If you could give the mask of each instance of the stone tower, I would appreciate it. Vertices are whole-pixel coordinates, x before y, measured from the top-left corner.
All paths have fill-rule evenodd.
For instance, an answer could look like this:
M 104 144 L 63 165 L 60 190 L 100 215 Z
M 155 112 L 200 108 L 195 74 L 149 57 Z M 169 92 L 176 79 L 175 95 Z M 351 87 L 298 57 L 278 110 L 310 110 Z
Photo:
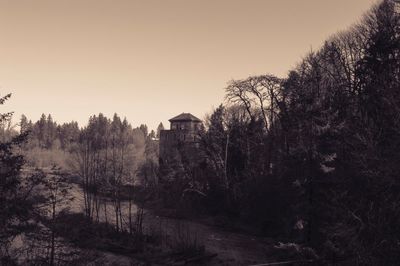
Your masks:
M 198 147 L 198 132 L 202 129 L 203 125 L 201 120 L 189 113 L 183 113 L 169 120 L 170 124 L 170 130 L 162 130 L 160 133 L 159 152 L 160 160 L 160 164 L 172 163 L 178 154 L 180 152 L 184 152 L 185 156 L 192 157 L 188 159 L 193 159 L 196 155 L 196 151 Z

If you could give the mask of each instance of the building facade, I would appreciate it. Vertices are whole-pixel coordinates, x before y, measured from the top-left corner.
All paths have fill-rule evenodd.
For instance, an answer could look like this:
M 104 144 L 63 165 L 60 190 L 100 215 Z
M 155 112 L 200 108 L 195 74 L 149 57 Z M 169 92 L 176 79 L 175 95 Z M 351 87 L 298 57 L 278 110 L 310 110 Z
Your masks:
M 189 113 L 183 113 L 169 120 L 170 124 L 170 130 L 161 130 L 160 133 L 159 148 L 160 164 L 166 164 L 171 163 L 175 160 L 180 156 L 191 157 L 187 159 L 193 160 L 196 156 L 196 151 L 199 145 L 199 133 L 203 127 L 203 124 L 201 120 Z

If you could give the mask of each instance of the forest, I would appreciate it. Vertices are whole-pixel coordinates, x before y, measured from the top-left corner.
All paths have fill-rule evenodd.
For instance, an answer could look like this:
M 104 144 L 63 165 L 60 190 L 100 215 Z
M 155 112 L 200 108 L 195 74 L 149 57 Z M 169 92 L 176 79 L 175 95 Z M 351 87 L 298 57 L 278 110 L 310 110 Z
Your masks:
M 93 115 L 83 127 L 74 122 L 57 124 L 50 115 L 44 115 L 35 123 L 22 116 L 18 131 L 11 124 L 12 112 L 1 114 L 0 150 L 0 260 L 2 265 L 85 265 L 96 260 L 86 252 L 93 249 L 124 255 L 134 253 L 132 265 L 237 265 L 232 262 L 214 260 L 219 257 L 182 228 L 174 232 L 176 238 L 160 240 L 162 234 L 146 225 L 147 212 L 183 220 L 206 221 L 225 230 L 263 237 L 266 250 L 265 258 L 239 265 L 280 262 L 289 262 L 281 265 L 399 265 L 400 257 L 400 19 L 399 7 L 393 0 L 385 0 L 374 6 L 352 27 L 330 37 L 318 50 L 308 52 L 284 78 L 266 74 L 228 81 L 225 91 L 225 101 L 204 119 L 204 127 L 199 134 L 199 152 L 203 158 L 200 163 L 192 163 L 184 153 L 173 165 L 158 164 L 158 138 L 164 127 L 161 123 L 155 132 L 143 124 L 136 128 L 116 114 L 111 119 L 101 114 Z M 67 207 L 71 185 L 82 188 L 82 214 L 70 214 Z M 22 234 L 26 245 L 36 245 L 36 251 L 30 256 L 21 256 L 26 250 L 13 247 Z M 11 95 L 2 94 L 0 105 L 5 104 Z M 68 232 L 68 226 L 78 223 L 75 232 Z

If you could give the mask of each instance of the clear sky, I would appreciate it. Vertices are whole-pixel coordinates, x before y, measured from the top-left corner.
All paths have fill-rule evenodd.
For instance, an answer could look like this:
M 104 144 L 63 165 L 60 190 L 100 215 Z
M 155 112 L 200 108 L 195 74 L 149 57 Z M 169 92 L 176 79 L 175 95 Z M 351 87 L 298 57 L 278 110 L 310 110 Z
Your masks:
M 308 51 L 317 49 L 329 36 L 359 20 L 362 15 L 376 0 L 223 0 L 107 0 L 0 0 L 0 96 L 12 91 L 13 97 L 0 111 L 14 111 L 17 119 L 23 113 L 33 120 L 39 119 L 41 113 L 51 113 L 57 122 L 77 121 L 82 125 L 86 124 L 89 116 L 101 112 L 110 117 L 116 112 L 136 126 L 144 122 L 154 130 L 161 120 L 166 126 L 168 119 L 183 112 L 189 112 L 201 118 L 224 100 L 224 88 L 229 80 L 245 78 L 250 75 L 270 73 L 283 77 Z

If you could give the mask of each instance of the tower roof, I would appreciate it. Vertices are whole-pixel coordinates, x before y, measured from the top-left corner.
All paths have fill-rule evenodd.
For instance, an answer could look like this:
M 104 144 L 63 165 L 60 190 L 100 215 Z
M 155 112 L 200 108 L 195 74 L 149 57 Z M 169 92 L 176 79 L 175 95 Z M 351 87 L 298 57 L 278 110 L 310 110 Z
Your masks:
M 183 113 L 179 115 L 168 120 L 171 122 L 187 121 L 200 122 L 202 121 L 198 118 L 189 113 Z

